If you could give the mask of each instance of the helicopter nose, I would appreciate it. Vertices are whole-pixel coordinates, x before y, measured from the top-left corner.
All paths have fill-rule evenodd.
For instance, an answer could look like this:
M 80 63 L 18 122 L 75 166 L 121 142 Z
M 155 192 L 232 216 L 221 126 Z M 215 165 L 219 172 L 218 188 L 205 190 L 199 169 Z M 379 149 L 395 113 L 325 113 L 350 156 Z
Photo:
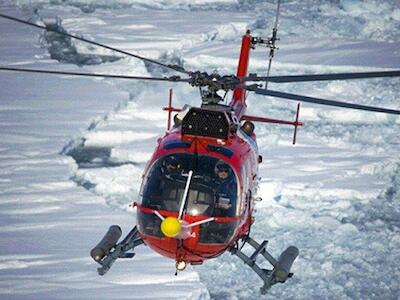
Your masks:
M 161 230 L 163 234 L 167 237 L 169 237 L 173 238 L 178 236 L 181 231 L 181 224 L 179 220 L 177 218 L 173 217 L 166 217 L 161 223 Z

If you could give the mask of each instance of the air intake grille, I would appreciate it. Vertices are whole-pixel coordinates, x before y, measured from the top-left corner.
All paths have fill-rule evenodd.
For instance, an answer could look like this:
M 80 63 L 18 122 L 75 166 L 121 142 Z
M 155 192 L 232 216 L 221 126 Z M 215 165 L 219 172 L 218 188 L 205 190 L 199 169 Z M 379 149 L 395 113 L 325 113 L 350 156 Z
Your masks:
M 210 137 L 214 138 L 223 139 L 227 139 L 229 132 L 229 124 L 227 120 L 226 116 L 224 112 L 207 110 L 196 108 L 191 108 L 184 118 L 182 122 L 182 134 Z

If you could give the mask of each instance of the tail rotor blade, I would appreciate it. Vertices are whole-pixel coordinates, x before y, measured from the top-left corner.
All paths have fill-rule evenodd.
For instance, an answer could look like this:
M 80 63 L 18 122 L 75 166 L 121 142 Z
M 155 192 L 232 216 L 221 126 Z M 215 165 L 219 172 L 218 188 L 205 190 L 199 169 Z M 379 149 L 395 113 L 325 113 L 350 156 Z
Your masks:
M 267 72 L 267 76 L 268 78 L 271 70 L 272 62 L 272 61 L 276 47 L 275 44 L 277 39 L 278 23 L 279 16 L 280 10 L 280 4 L 281 0 L 278 0 L 277 3 L 277 8 L 276 13 L 274 26 L 272 32 L 272 38 L 271 36 L 269 47 L 270 47 L 269 60 Z M 268 85 L 268 81 L 265 81 L 265 89 L 267 89 Z

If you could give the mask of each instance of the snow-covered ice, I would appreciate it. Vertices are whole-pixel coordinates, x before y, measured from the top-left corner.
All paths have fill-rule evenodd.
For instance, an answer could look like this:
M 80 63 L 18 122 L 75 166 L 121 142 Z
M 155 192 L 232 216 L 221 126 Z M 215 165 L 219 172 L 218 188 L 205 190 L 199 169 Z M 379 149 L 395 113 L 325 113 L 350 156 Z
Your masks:
M 9 299 L 261 299 L 258 290 L 262 283 L 249 268 L 229 254 L 174 276 L 174 263 L 152 252 L 147 247 L 139 248 L 134 260 L 118 261 L 106 276 L 98 276 L 88 253 L 110 224 L 120 224 L 126 233 L 134 223 L 135 211 L 128 206 L 136 198 L 142 170 L 166 124 L 166 114 L 159 109 L 166 104 L 170 84 L 159 84 L 10 73 L 1 72 L 0 77 L 0 242 L 0 298 Z M 285 284 L 274 286 L 264 298 L 297 299 L 398 299 L 400 276 L 400 197 L 400 121 L 397 117 L 303 104 L 300 115 L 306 125 L 299 130 L 297 146 L 291 146 L 292 128 L 257 125 L 258 144 L 264 160 L 260 170 L 261 180 L 259 195 L 264 200 L 259 202 L 252 234 L 256 240 L 268 239 L 271 252 L 276 255 L 292 243 L 300 248 L 300 255 L 293 267 L 295 276 Z M 69 1 L 1 1 L 0 11 L 20 18 L 52 22 L 58 17 L 64 30 L 137 54 L 183 65 L 187 68 L 230 73 L 235 71 L 241 34 L 247 27 L 264 36 L 270 33 L 275 7 L 274 1 L 184 0 L 149 1 L 125 0 L 103 1 L 79 0 Z M 283 1 L 279 45 L 271 74 L 287 74 L 365 71 L 400 67 L 400 6 L 398 1 L 356 0 L 322 1 Z M 162 69 L 79 42 L 54 39 L 34 29 L 0 19 L 0 48 L 1 64 L 36 68 L 145 76 L 164 74 Z M 271 83 L 270 88 L 307 95 L 399 109 L 400 79 L 370 79 L 355 81 L 284 84 L 280 86 Z M 249 114 L 292 119 L 295 112 L 295 103 L 252 95 L 249 99 Z M 174 85 L 174 104 L 198 104 L 198 91 L 187 86 Z M 254 51 L 251 62 L 251 72 L 265 73 L 267 53 L 261 49 Z

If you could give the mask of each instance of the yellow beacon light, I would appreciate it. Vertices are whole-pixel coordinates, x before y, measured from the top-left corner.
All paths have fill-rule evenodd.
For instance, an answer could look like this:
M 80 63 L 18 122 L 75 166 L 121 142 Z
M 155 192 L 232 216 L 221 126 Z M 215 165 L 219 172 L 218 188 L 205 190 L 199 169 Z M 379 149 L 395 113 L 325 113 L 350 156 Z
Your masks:
M 161 223 L 161 230 L 164 235 L 168 237 L 175 237 L 180 233 L 181 229 L 181 225 L 178 219 L 173 217 L 166 217 Z

